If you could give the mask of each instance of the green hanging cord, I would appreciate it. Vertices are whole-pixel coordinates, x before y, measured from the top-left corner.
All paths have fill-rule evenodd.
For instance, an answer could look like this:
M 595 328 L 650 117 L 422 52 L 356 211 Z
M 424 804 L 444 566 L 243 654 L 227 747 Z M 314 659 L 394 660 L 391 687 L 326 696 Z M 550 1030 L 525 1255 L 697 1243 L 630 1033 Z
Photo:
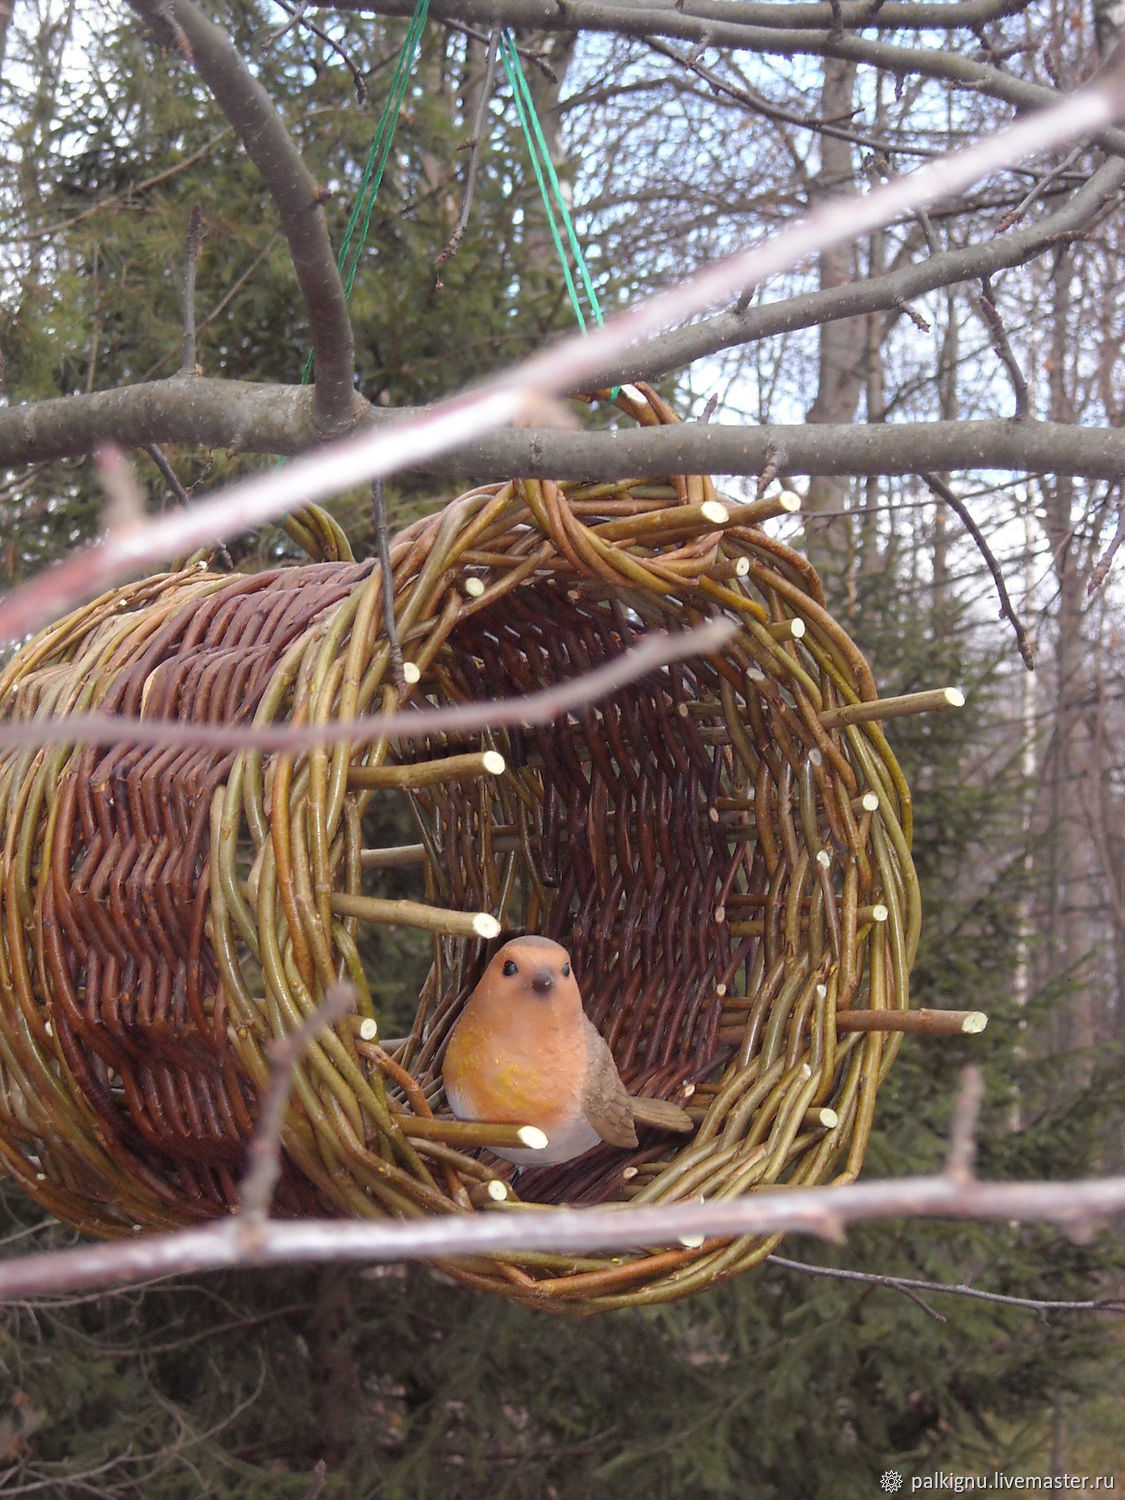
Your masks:
M 551 190 L 567 235 L 573 257 L 595 321 L 600 324 L 603 320 L 598 300 L 582 251 L 550 154 L 511 32 L 506 29 L 502 36 L 503 55 L 507 74 L 517 100 L 517 107 L 536 169 L 536 173 L 554 231 L 554 220 L 549 199 L 543 185 L 543 170 L 549 179 Z M 555 231 L 556 246 L 560 239 Z M 580 326 L 585 326 L 579 315 Z M 542 171 L 537 164 L 542 161 Z
M 394 132 L 427 21 L 429 0 L 417 0 L 411 21 L 393 77 L 389 96 L 378 125 L 372 149 L 372 158 L 378 148 L 378 160 L 373 174 L 358 245 L 345 281 L 345 296 L 350 297 L 363 248 L 366 243 L 372 214 L 393 140 Z M 342 269 L 354 227 L 352 223 L 346 231 L 339 262 Z M 366 179 L 361 188 L 353 218 L 358 217 L 358 206 L 366 185 Z
M 585 332 L 587 325 L 558 223 L 561 219 L 579 277 L 594 321 L 600 326 L 604 321 L 599 302 L 565 198 L 555 170 L 511 31 L 506 28 L 501 32 L 500 52 L 527 143 L 530 157 L 546 212 L 548 225 L 562 269 L 568 293 L 579 327 Z M 616 399 L 619 387 L 613 387 L 610 399 Z
M 390 89 L 374 135 L 359 187 L 347 222 L 337 259 L 337 269 L 344 277 L 344 300 L 350 299 L 363 249 L 366 245 L 374 206 L 384 173 L 402 104 L 417 55 L 428 15 L 429 0 L 417 0 L 392 78 Z M 310 349 L 301 376 L 301 385 L 307 384 L 312 376 L 314 355 Z M 362 213 L 363 217 L 358 244 L 345 276 L 352 241 Z
M 532 126 L 528 115 L 529 93 L 525 104 L 524 92 L 528 87 L 521 71 L 515 72 L 519 67 L 518 57 L 509 33 L 506 29 L 501 33 L 501 58 L 508 78 L 520 123 L 524 132 L 532 165 L 546 212 L 548 226 L 559 258 L 571 304 L 580 328 L 585 331 L 586 321 L 557 222 L 555 212 Z M 566 210 L 549 155 L 544 143 L 544 155 L 547 167 L 551 174 L 560 206 L 565 215 Z M 537 128 L 539 123 L 537 117 L 532 113 Z M 514 55 L 515 69 L 511 60 Z

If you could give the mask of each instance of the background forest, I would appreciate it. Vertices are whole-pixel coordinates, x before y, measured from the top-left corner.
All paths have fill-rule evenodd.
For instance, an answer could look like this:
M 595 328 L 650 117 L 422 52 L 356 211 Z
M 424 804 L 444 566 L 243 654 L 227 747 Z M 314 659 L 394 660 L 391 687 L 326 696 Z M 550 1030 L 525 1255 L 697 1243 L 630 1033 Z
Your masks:
M 941 1168 L 961 1067 L 978 1061 L 986 1074 L 977 1168 L 985 1179 L 1077 1178 L 1121 1170 L 1125 1019 L 1125 674 L 1121 575 L 1108 563 L 1125 530 L 1120 477 L 1103 448 L 1125 404 L 1125 133 L 993 174 L 974 188 L 749 289 L 738 304 L 653 339 L 612 374 L 653 379 L 684 417 L 758 435 L 725 492 L 750 497 L 763 464 L 803 495 L 803 516 L 770 526 L 820 568 L 833 610 L 870 660 L 882 695 L 958 683 L 969 699 L 961 713 L 901 720 L 889 734 L 915 795 L 924 923 L 914 1003 L 988 1012 L 984 1036 L 938 1045 L 908 1039 L 880 1095 L 867 1176 L 903 1176 Z M 291 1269 L 8 1305 L 0 1321 L 0 1490 L 7 1494 L 306 1496 L 324 1459 L 326 1496 L 870 1496 L 884 1473 L 1112 1474 L 1125 1485 L 1122 1321 L 1114 1312 L 1030 1307 L 878 1285 L 870 1275 L 912 1278 L 1061 1304 L 1121 1297 L 1125 1258 L 1111 1233 L 1073 1238 L 1036 1225 L 896 1222 L 855 1229 L 840 1246 L 792 1238 L 761 1269 L 680 1305 L 560 1321 L 462 1290 L 419 1267 Z M 378 409 L 421 406 L 536 349 L 574 321 L 507 85 L 485 65 L 490 25 L 514 25 L 537 107 L 606 313 L 782 226 L 831 194 L 902 174 L 1088 79 L 1114 44 L 1121 7 L 1098 0 L 964 0 L 871 5 L 690 0 L 673 9 L 518 0 L 433 0 L 350 302 L 359 392 Z M 157 513 L 304 442 L 203 440 L 182 374 L 140 415 L 128 392 L 180 369 L 185 243 L 193 206 L 202 214 L 195 360 L 205 376 L 295 387 L 310 346 L 309 322 L 275 206 L 208 88 L 124 6 L 71 0 L 0 0 L 0 573 L 11 586 L 96 535 L 104 501 L 88 451 L 115 421 Z M 212 0 L 204 5 L 264 87 L 318 183 L 338 246 L 406 32 L 404 0 L 307 6 Z M 463 453 L 387 485 L 392 528 L 493 474 Z M 0 1201 L 8 1253 L 73 1241 L 10 1186 Z M 374 954 L 387 1007 L 408 1006 L 427 958 L 421 942 Z M 15 406 L 105 392 L 127 397 L 95 421 L 73 405 L 21 426 Z M 280 528 L 230 540 L 239 567 L 299 555 Z M 375 550 L 367 493 L 332 504 L 361 556 Z M 458 223 L 470 159 L 477 175 L 460 248 L 436 266 Z M 856 432 L 850 458 L 826 460 L 844 428 Z M 478 154 L 465 149 L 481 107 L 486 128 Z M 990 556 L 1011 598 L 1002 615 Z

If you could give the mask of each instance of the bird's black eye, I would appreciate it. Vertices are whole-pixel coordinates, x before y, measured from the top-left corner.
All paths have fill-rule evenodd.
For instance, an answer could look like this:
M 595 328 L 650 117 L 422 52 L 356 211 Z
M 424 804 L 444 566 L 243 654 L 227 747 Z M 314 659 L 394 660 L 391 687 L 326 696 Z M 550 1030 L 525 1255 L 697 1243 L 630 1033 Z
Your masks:
M 566 978 L 570 976 L 571 970 L 569 962 L 564 964 L 561 971 L 562 977 Z
M 504 962 L 502 971 L 505 977 L 509 977 L 514 976 L 518 971 L 516 963 L 513 960 L 509 959 Z

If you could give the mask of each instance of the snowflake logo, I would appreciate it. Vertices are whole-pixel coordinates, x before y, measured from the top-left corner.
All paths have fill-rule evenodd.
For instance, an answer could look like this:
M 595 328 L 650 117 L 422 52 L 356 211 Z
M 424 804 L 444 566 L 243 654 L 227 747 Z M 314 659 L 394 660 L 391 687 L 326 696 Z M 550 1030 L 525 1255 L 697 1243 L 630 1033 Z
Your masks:
M 898 1472 L 893 1470 L 883 1472 L 880 1482 L 882 1490 L 889 1494 L 894 1494 L 901 1488 L 903 1481 L 902 1475 Z

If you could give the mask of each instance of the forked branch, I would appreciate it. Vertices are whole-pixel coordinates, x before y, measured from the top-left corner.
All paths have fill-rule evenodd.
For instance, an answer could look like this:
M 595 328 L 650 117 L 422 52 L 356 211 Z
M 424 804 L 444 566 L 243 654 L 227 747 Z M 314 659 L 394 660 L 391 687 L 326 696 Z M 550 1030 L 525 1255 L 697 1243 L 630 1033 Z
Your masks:
M 352 415 L 354 344 L 349 316 L 321 205 L 322 195 L 280 119 L 265 89 L 253 78 L 227 36 L 197 10 L 191 0 L 129 0 L 135 10 L 150 22 L 157 36 L 181 52 L 186 43 L 191 61 L 236 131 L 277 205 L 307 312 L 315 359 L 316 382 L 314 407 L 318 427 L 324 436 L 348 427 Z

